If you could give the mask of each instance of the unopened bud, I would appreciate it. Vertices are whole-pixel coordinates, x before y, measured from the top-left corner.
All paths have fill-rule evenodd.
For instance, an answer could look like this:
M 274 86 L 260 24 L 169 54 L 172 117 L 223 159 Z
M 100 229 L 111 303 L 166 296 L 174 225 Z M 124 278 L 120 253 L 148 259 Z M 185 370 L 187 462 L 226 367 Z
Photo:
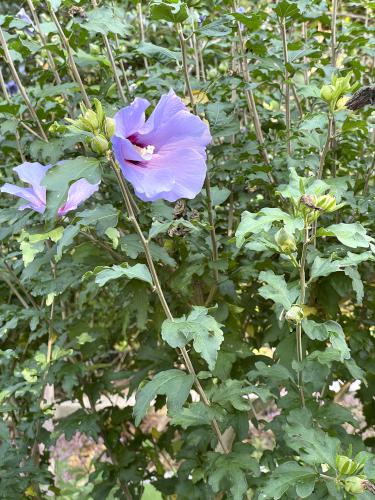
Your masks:
M 344 487 L 347 492 L 354 495 L 363 493 L 365 490 L 364 480 L 357 476 L 353 476 L 348 478 L 344 481 Z
M 336 201 L 335 197 L 329 194 L 327 194 L 319 197 L 316 202 L 316 206 L 321 210 L 327 212 L 331 212 L 335 210 L 336 206 Z
M 302 321 L 304 317 L 304 313 L 302 307 L 299 305 L 295 304 L 293 305 L 292 305 L 290 309 L 286 312 L 285 317 L 288 322 L 296 324 L 300 324 Z
M 296 243 L 293 235 L 288 232 L 285 228 L 281 228 L 275 235 L 275 240 L 282 253 L 289 254 L 295 252 L 297 249 Z
M 115 131 L 115 122 L 113 118 L 108 118 L 108 116 L 105 120 L 105 133 L 108 138 L 110 138 L 114 135 Z
M 333 85 L 323 85 L 323 87 L 321 89 L 320 94 L 321 98 L 328 102 L 329 102 L 333 99 L 334 93 L 335 90 Z
M 87 127 L 88 127 L 89 131 L 93 131 L 98 130 L 99 126 L 99 122 L 96 113 L 92 110 L 88 109 L 85 113 L 83 117 L 81 117 L 81 119 Z
M 346 109 L 346 103 L 348 102 L 349 98 L 347 97 L 342 97 L 337 101 L 336 106 L 336 110 Z
M 98 135 L 92 139 L 90 144 L 93 151 L 99 154 L 102 154 L 106 152 L 109 148 L 109 144 L 107 140 L 104 136 L 100 135 Z
M 336 458 L 336 465 L 337 469 L 341 475 L 350 475 L 356 472 L 358 468 L 358 464 L 349 458 L 345 456 L 341 455 L 337 455 Z

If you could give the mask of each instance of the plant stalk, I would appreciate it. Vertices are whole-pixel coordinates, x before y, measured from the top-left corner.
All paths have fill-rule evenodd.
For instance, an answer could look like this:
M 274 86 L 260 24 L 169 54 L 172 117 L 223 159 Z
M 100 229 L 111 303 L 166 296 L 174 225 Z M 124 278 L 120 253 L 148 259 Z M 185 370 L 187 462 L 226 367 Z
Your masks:
M 154 289 L 157 294 L 165 314 L 168 319 L 173 321 L 174 319 L 167 302 L 162 288 L 159 279 L 149 248 L 149 242 L 144 236 L 133 210 L 119 165 L 110 157 L 111 166 L 116 176 L 125 204 L 130 220 L 133 225 L 136 232 L 141 241 L 143 247 L 147 262 L 154 286 Z M 210 406 L 210 402 L 202 386 L 201 385 L 187 351 L 184 346 L 180 351 L 184 360 L 187 370 L 193 377 L 196 389 L 205 405 Z M 224 452 L 228 453 L 229 451 L 226 446 L 218 425 L 216 419 L 212 419 L 212 427 Z
M 60 39 L 67 53 L 68 63 L 69 65 L 75 80 L 79 87 L 82 95 L 83 100 L 87 108 L 91 109 L 91 104 L 87 94 L 80 75 L 74 60 L 73 53 L 68 40 L 65 34 L 49 1 L 47 3 L 49 12 L 52 19 L 58 31 Z
M 289 73 L 287 68 L 288 62 L 288 48 L 287 43 L 286 24 L 284 16 L 280 21 L 280 25 L 282 40 L 283 50 L 284 64 L 285 68 L 284 72 L 285 86 L 285 119 L 287 139 L 287 152 L 290 157 L 292 152 L 291 145 L 291 123 L 290 100 L 290 85 L 288 82 L 289 77 Z
M 0 28 L 0 42 L 4 51 L 5 58 L 8 64 L 11 71 L 13 77 L 18 87 L 31 116 L 35 122 L 40 132 L 42 138 L 46 143 L 48 140 L 41 123 L 31 102 L 26 90 L 21 81 L 19 77 L 8 48 L 8 46 L 1 27 Z

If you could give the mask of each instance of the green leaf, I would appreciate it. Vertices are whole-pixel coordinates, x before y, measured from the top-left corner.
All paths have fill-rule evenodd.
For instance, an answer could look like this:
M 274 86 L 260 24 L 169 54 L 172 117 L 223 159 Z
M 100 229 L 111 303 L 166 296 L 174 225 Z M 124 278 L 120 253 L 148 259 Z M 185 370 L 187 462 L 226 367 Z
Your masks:
M 188 407 L 182 408 L 179 412 L 172 416 L 171 423 L 175 425 L 180 425 L 185 429 L 189 427 L 199 426 L 204 425 L 210 425 L 213 419 L 215 418 L 219 421 L 223 415 L 223 411 L 213 407 L 209 407 L 200 401 L 195 403 L 190 404 Z
M 104 235 L 109 228 L 115 228 L 118 222 L 118 210 L 111 205 L 106 204 L 104 205 L 98 205 L 93 209 L 89 209 L 76 213 L 76 215 L 79 219 L 80 224 L 83 226 L 95 226 L 99 235 Z
M 158 46 L 153 44 L 149 42 L 141 42 L 137 48 L 137 52 L 142 55 L 150 58 L 154 58 L 161 61 L 167 62 L 172 60 L 177 61 L 181 60 L 181 52 L 177 50 L 170 50 L 164 47 Z
M 141 500 L 163 500 L 163 497 L 161 493 L 150 483 L 151 484 L 146 484 L 144 485 L 144 489 L 141 498 Z
M 168 410 L 172 412 L 176 412 L 180 410 L 188 396 L 194 380 L 192 375 L 184 373 L 183 371 L 175 369 L 160 372 L 155 376 L 153 380 L 149 382 L 138 391 L 134 408 L 135 425 L 138 426 L 142 418 L 146 415 L 148 407 L 156 395 L 166 395 Z
M 230 490 L 230 500 L 242 500 L 248 489 L 246 474 L 249 471 L 253 477 L 259 476 L 259 466 L 257 462 L 251 455 L 251 447 L 244 444 L 237 444 L 233 452 L 226 454 L 211 454 L 214 460 L 211 466 L 211 470 L 209 474 L 208 482 L 215 493 L 228 489 Z
M 239 249 L 242 246 L 246 238 L 251 234 L 256 234 L 269 231 L 274 222 L 283 221 L 285 225 L 286 230 L 291 233 L 294 233 L 295 229 L 303 229 L 303 218 L 295 218 L 278 208 L 265 208 L 257 213 L 251 213 L 246 211 L 241 214 L 241 221 L 236 231 L 236 244 Z
M 335 468 L 335 461 L 337 452 L 341 442 L 336 438 L 331 437 L 319 429 L 314 429 L 312 425 L 312 420 L 310 412 L 305 409 L 292 410 L 286 419 L 288 423 L 282 426 L 287 435 L 286 441 L 288 446 L 297 452 L 303 461 L 310 465 L 315 465 L 328 464 L 330 467 Z
M 228 35 L 232 32 L 232 28 L 228 25 L 232 18 L 228 15 L 225 15 L 220 17 L 214 21 L 210 23 L 204 24 L 195 31 L 201 37 L 205 37 L 209 38 L 214 37 L 223 37 Z
M 295 462 L 287 462 L 280 465 L 272 474 L 265 487 L 261 491 L 260 498 L 278 500 L 291 488 L 293 488 L 298 485 L 303 485 L 304 483 L 311 484 L 311 482 L 317 478 L 317 473 L 310 467 L 306 466 L 302 466 Z
M 163 20 L 168 21 L 174 23 L 181 23 L 187 19 L 189 15 L 188 12 L 187 5 L 179 0 L 157 0 L 150 3 L 150 15 L 152 19 L 157 20 Z
M 245 26 L 249 32 L 252 32 L 258 30 L 262 24 L 263 23 L 264 15 L 262 16 L 263 15 L 256 13 L 250 15 L 248 14 L 236 13 L 231 13 L 231 15 L 238 21 Z
M 47 213 L 51 216 L 55 216 L 59 207 L 61 207 L 66 200 L 69 188 L 71 183 L 79 179 L 84 178 L 92 184 L 98 183 L 101 179 L 99 161 L 93 158 L 81 157 L 74 158 L 76 159 L 62 161 L 53 168 L 48 171 L 41 184 L 47 188 Z
M 134 266 L 130 266 L 125 263 L 125 264 L 109 266 L 101 266 L 97 267 L 92 271 L 90 271 L 84 274 L 83 279 L 86 279 L 95 276 L 95 283 L 102 287 L 109 281 L 120 278 L 125 277 L 129 279 L 137 279 L 148 283 L 152 286 L 152 278 L 150 273 L 146 265 L 142 264 L 135 264 Z
M 302 322 L 303 329 L 307 336 L 313 340 L 318 340 L 323 341 L 329 339 L 333 348 L 340 353 L 341 361 L 343 361 L 350 358 L 350 351 L 346 343 L 344 331 L 338 323 L 330 320 L 323 323 L 318 323 L 312 320 L 304 319 Z
M 208 364 L 210 370 L 214 369 L 217 358 L 217 354 L 224 338 L 221 326 L 212 316 L 208 315 L 208 311 L 205 307 L 195 306 L 187 318 L 183 317 L 172 320 L 167 319 L 163 322 L 161 334 L 163 339 L 173 348 L 184 346 L 193 339 L 193 346 L 196 352 L 200 353 L 202 357 Z
M 248 387 L 243 387 L 242 381 L 229 379 L 224 382 L 214 390 L 211 401 L 225 407 L 229 404 L 235 409 L 239 411 L 248 411 L 250 407 L 249 401 L 243 397 L 250 392 Z
M 127 28 L 126 24 L 123 21 L 119 16 L 115 16 L 113 11 L 110 7 L 101 6 L 87 12 L 87 16 L 84 22 L 80 24 L 91 33 L 98 33 L 106 35 L 110 33 L 115 33 L 119 35 L 123 34 Z
M 365 228 L 359 223 L 353 223 L 349 224 L 341 223 L 332 225 L 326 228 L 321 228 L 317 231 L 318 236 L 334 236 L 343 244 L 349 247 L 353 248 L 357 248 L 362 247 L 367 248 L 374 239 L 367 235 Z
M 277 275 L 272 271 L 262 271 L 259 275 L 259 280 L 266 283 L 259 288 L 258 293 L 264 298 L 273 300 L 277 304 L 282 305 L 284 309 L 288 310 L 296 300 L 299 294 L 299 292 L 296 288 L 288 289 L 288 286 L 284 278 L 284 275 Z

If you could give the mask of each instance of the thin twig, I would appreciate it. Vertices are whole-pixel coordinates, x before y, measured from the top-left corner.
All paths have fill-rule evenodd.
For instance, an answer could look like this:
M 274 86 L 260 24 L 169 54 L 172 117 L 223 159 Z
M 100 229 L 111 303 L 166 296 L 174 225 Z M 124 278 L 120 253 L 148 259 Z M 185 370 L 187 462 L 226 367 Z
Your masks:
M 123 91 L 121 82 L 118 75 L 115 60 L 113 54 L 108 37 L 106 34 L 102 34 L 102 36 L 106 49 L 107 53 L 112 69 L 118 92 L 124 104 L 127 104 L 127 100 Z M 96 8 L 98 7 L 96 0 L 91 0 L 93 7 Z
M 59 22 L 51 4 L 49 0 L 47 2 L 50 15 L 58 31 L 60 39 L 67 53 L 67 57 L 69 65 L 75 80 L 79 87 L 82 95 L 83 100 L 88 109 L 92 107 L 84 86 L 80 75 L 74 60 L 73 53 L 68 40 Z
M 5 58 L 8 64 L 13 77 L 17 85 L 31 116 L 35 122 L 40 132 L 41 136 L 46 143 L 48 140 L 41 123 L 32 104 L 27 92 L 21 81 L 19 77 L 8 48 L 8 46 L 3 32 L 0 26 L 0 42 L 2 46 L 4 52 Z
M 291 123 L 290 100 L 290 86 L 288 81 L 289 77 L 289 73 L 287 68 L 288 64 L 288 54 L 287 39 L 285 18 L 284 16 L 280 21 L 280 25 L 282 41 L 284 62 L 285 96 L 285 120 L 287 139 L 287 152 L 290 157 L 292 152 L 291 145 Z
M 137 6 L 138 21 L 139 21 L 140 32 L 141 42 L 144 43 L 145 41 L 145 36 L 143 20 L 142 8 L 142 4 L 141 1 L 138 1 Z M 143 61 L 144 59 L 144 64 L 146 71 L 147 74 L 149 74 L 149 68 L 148 61 L 146 56 L 144 56 Z
M 248 64 L 245 49 L 245 45 L 241 28 L 241 23 L 237 20 L 237 31 L 239 39 L 240 55 L 241 55 L 240 68 L 241 72 L 246 84 L 244 91 L 250 115 L 251 115 L 254 126 L 256 137 L 260 147 L 260 151 L 264 161 L 269 168 L 271 165 L 266 147 L 262 129 L 259 117 L 257 110 L 253 93 L 250 87 L 250 78 L 248 70 Z M 275 185 L 275 180 L 271 172 L 267 172 L 267 175 L 271 183 Z
M 22 149 L 20 139 L 20 135 L 18 131 L 18 127 L 15 130 L 15 137 L 17 145 L 17 148 L 21 158 L 21 161 L 25 163 L 26 159 Z M 4 79 L 2 74 L 1 67 L 0 69 L 0 85 L 2 89 L 2 91 L 7 102 L 10 103 L 11 101 L 9 94 L 8 94 Z
M 115 162 L 111 155 L 110 160 L 112 169 L 116 175 L 129 217 L 142 244 L 146 258 L 149 270 L 151 274 L 155 291 L 157 294 L 165 314 L 168 319 L 173 321 L 174 319 L 164 295 L 149 247 L 149 242 L 144 236 L 136 217 L 126 190 L 124 180 L 119 165 Z M 184 360 L 187 370 L 193 377 L 196 389 L 205 405 L 210 406 L 211 404 L 202 386 L 201 385 L 187 351 L 185 347 L 181 347 L 180 351 Z M 229 453 L 225 444 L 216 419 L 212 419 L 212 425 L 213 429 L 217 436 L 218 440 L 222 447 L 225 453 Z
M 123 60 L 119 58 L 119 62 L 123 77 L 125 84 L 127 96 L 130 101 L 131 93 L 129 83 L 127 76 L 126 71 Z M 118 36 L 115 32 L 115 42 L 116 48 L 119 52 L 120 48 Z

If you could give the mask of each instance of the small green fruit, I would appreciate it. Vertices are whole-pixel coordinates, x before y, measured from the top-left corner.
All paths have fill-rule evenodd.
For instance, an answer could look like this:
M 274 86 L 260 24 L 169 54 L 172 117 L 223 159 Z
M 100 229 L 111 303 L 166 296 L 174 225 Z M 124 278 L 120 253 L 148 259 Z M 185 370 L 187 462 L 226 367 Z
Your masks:
M 275 235 L 275 240 L 282 253 L 287 254 L 287 255 L 296 251 L 297 249 L 296 242 L 293 235 L 288 232 L 285 228 L 281 228 Z
M 99 129 L 99 122 L 96 114 L 92 109 L 91 111 L 90 109 L 86 111 L 84 115 L 81 119 L 84 123 L 89 129 L 90 130 L 94 131 Z
M 341 455 L 337 455 L 336 458 L 336 465 L 337 469 L 341 475 L 350 475 L 357 471 L 358 467 L 358 464 L 349 458 L 345 456 Z
M 109 150 L 109 144 L 107 140 L 104 136 L 100 135 L 96 135 L 91 141 L 90 146 L 91 144 L 91 149 L 98 154 L 102 154 Z
M 321 89 L 320 94 L 321 98 L 328 102 L 330 102 L 333 98 L 335 89 L 333 85 L 323 85 L 323 86 Z
M 107 138 L 111 138 L 114 135 L 115 131 L 115 122 L 113 118 L 108 118 L 108 116 L 105 120 L 105 133 L 107 137 Z
M 290 309 L 286 312 L 285 317 L 288 322 L 295 324 L 300 324 L 302 321 L 304 317 L 304 313 L 302 307 L 299 305 L 295 304 L 293 305 L 292 305 Z
M 347 478 L 344 483 L 344 487 L 347 492 L 354 495 L 363 493 L 365 490 L 364 486 L 364 482 L 361 478 L 356 476 L 352 476 L 352 477 Z

